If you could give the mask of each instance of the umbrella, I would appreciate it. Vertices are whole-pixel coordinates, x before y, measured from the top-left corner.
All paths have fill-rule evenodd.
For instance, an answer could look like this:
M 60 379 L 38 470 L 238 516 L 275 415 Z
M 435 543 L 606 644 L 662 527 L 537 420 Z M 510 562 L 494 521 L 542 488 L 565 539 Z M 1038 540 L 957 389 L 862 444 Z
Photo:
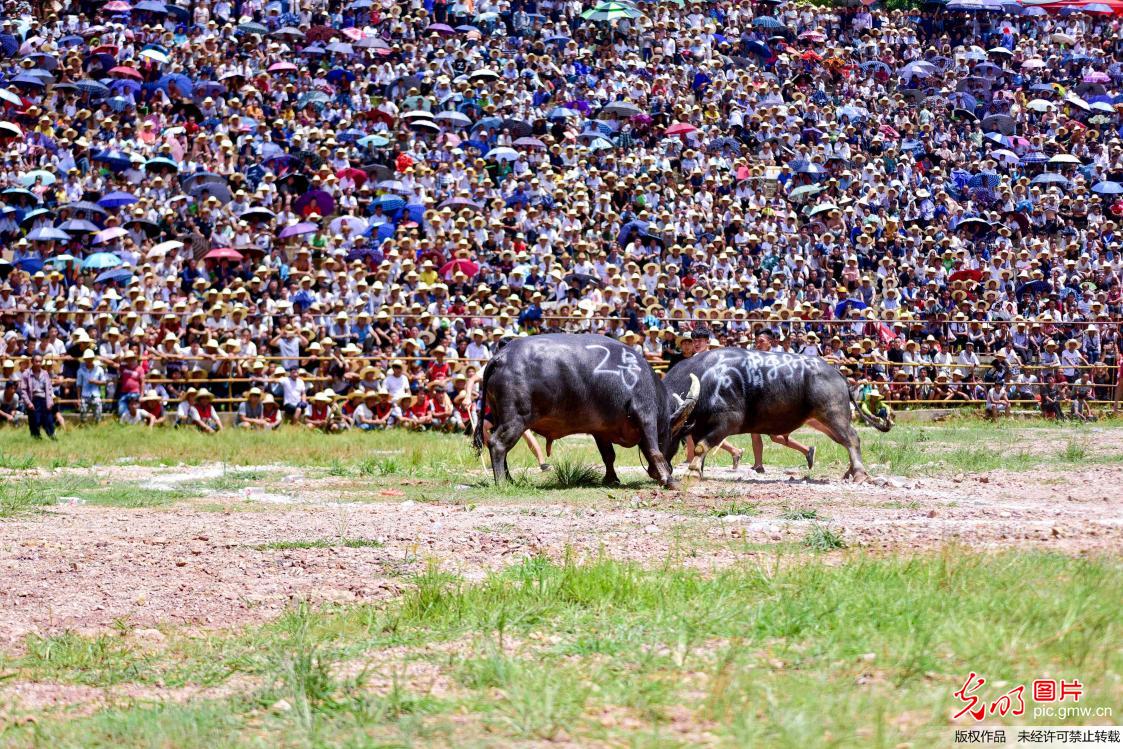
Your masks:
M 278 235 L 281 239 L 310 234 L 316 232 L 319 228 L 317 224 L 309 222 L 300 222 L 284 227 Z
M 363 170 L 352 167 L 346 167 L 336 171 L 336 177 L 339 179 L 350 178 L 357 186 L 361 186 L 366 183 L 368 176 Z
M 570 117 L 578 117 L 582 114 L 577 110 L 565 107 L 556 107 L 547 112 L 547 119 L 564 119 Z
M 248 34 L 253 34 L 264 35 L 268 34 L 268 29 L 265 25 L 255 22 L 246 22 L 238 25 L 235 29 L 235 33 Z
M 953 273 L 949 276 L 949 280 L 953 282 L 967 280 L 977 282 L 981 281 L 984 273 L 978 269 L 964 269 Z
M 151 48 L 140 51 L 139 56 L 144 57 L 160 64 L 167 64 L 170 60 L 168 54 L 160 50 Z
M 633 6 L 620 2 L 609 2 L 602 3 L 593 8 L 582 13 L 581 17 L 586 20 L 610 22 L 625 19 L 638 18 L 644 14 Z
M 295 72 L 299 69 L 295 64 L 285 61 L 284 61 L 271 64 L 267 70 L 271 73 L 290 72 Z
M 538 138 L 528 137 L 522 137 L 513 142 L 514 146 L 526 148 L 545 148 L 546 144 Z
M 23 104 L 22 99 L 17 95 L 9 90 L 4 88 L 0 88 L 0 101 L 8 102 L 9 103 L 22 108 Z
M 82 262 L 82 270 L 100 270 L 117 267 L 124 263 L 117 255 L 106 252 L 97 252 L 89 256 Z
M 239 261 L 243 260 L 243 255 L 237 251 L 231 248 L 216 248 L 209 251 L 204 255 L 204 259 L 209 259 Z
M 459 258 L 451 261 L 442 266 L 439 272 L 441 276 L 447 279 L 456 273 L 461 272 L 470 278 L 476 276 L 479 271 L 479 265 L 469 260 Z
M 193 183 L 187 192 L 198 201 L 204 201 L 213 197 L 224 205 L 230 202 L 233 196 L 228 186 L 223 182 L 209 182 Z
M 1048 160 L 1048 164 L 1064 164 L 1077 165 L 1082 163 L 1080 159 L 1070 154 L 1057 154 Z
M 145 162 L 144 167 L 145 171 L 165 169 L 178 172 L 179 166 L 176 162 L 171 159 L 164 157 L 156 157 Z
M 402 209 L 406 206 L 406 200 L 396 195 L 386 194 L 381 195 L 371 202 L 370 207 L 372 211 L 376 208 L 381 208 L 385 214 Z
M 112 76 L 131 78 L 139 81 L 143 80 L 143 77 L 139 71 L 129 66 L 118 66 L 111 68 L 107 73 Z
M 77 212 L 93 213 L 103 216 L 107 216 L 108 212 L 105 208 L 96 203 L 85 201 L 77 201 L 60 205 L 58 210 L 67 209 Z
M 18 182 L 25 187 L 30 187 L 38 181 L 45 185 L 49 185 L 54 184 L 57 180 L 56 175 L 51 172 L 41 169 L 25 173 L 19 176 Z
M 644 110 L 636 105 L 625 101 L 616 101 L 605 106 L 601 111 L 602 113 L 622 117 L 633 117 L 644 113 Z
M 368 226 L 368 222 L 364 219 L 350 215 L 335 218 L 329 225 L 329 229 L 332 234 L 337 234 L 341 232 L 341 228 L 345 225 L 349 227 L 350 231 L 354 234 L 361 234 L 367 230 Z
M 128 267 L 121 267 L 107 270 L 96 276 L 95 281 L 100 283 L 111 282 L 125 282 L 131 278 L 133 274 L 133 270 Z
M 314 210 L 324 217 L 334 212 L 335 204 L 334 200 L 330 194 L 323 190 L 312 190 L 297 198 L 293 205 L 295 211 L 304 215 L 308 215 Z
M 72 255 L 65 253 L 53 256 L 46 262 L 55 268 L 60 268 L 66 265 L 67 263 L 76 261 L 78 259 Z
M 678 122 L 669 126 L 665 131 L 666 135 L 670 136 L 683 135 L 695 132 L 698 128 L 688 123 Z
M 469 80 L 493 81 L 499 79 L 499 74 L 491 69 L 481 68 L 472 72 L 469 76 Z
M 185 246 L 183 242 L 178 240 L 169 240 L 155 245 L 150 248 L 147 254 L 149 257 L 156 256 L 162 256 L 171 251 L 180 249 Z
M 93 223 L 89 221 L 81 219 L 70 219 L 60 224 L 57 228 L 70 234 L 91 233 L 99 231 L 99 228 Z
M 1102 181 L 1094 185 L 1091 188 L 1094 193 L 1104 195 L 1114 195 L 1123 194 L 1123 184 L 1112 181 Z
M 572 286 L 579 288 L 583 288 L 588 285 L 602 286 L 602 282 L 595 276 L 589 274 L 577 273 L 573 273 L 566 275 L 563 279 L 564 282 Z
M 349 56 L 354 54 L 354 50 L 351 44 L 343 42 L 332 42 L 325 47 L 325 51 L 341 55 Z
M 825 188 L 816 184 L 806 185 L 793 189 L 788 195 L 789 200 L 800 201 L 806 198 L 814 195 L 824 190 Z
M 434 119 L 438 121 L 443 122 L 462 127 L 471 125 L 471 119 L 466 115 L 460 112 L 454 111 L 442 111 L 435 115 Z
M 498 161 L 514 161 L 518 159 L 519 154 L 515 149 L 507 147 L 498 147 L 489 151 L 485 156 L 486 159 Z
M 128 236 L 128 231 L 121 227 L 110 227 L 96 233 L 93 238 L 93 244 L 104 244 L 120 238 Z
M 1031 184 L 1049 184 L 1068 185 L 1070 181 L 1060 174 L 1052 173 L 1044 173 L 1035 177 L 1031 180 Z
M 357 144 L 364 147 L 373 148 L 383 147 L 389 145 L 389 139 L 381 135 L 369 135 L 358 140 Z
M 133 195 L 127 192 L 115 191 L 107 194 L 98 200 L 98 204 L 104 208 L 118 208 L 138 202 L 138 199 Z
M 841 318 L 851 309 L 863 310 L 869 306 L 864 301 L 852 298 L 848 298 L 836 304 L 833 315 L 837 318 Z
M 786 28 L 784 24 L 776 18 L 769 16 L 759 16 L 761 17 L 754 18 L 752 23 L 754 27 L 766 29 L 782 29 Z
M 29 273 L 34 274 L 39 272 L 44 267 L 44 262 L 41 258 L 33 256 L 28 256 L 15 261 L 15 266 Z
M 807 212 L 808 217 L 813 217 L 825 212 L 838 209 L 838 206 L 832 202 L 827 202 L 816 205 Z
M 71 238 L 66 232 L 52 227 L 38 227 L 26 236 L 29 241 L 67 241 Z
M 132 160 L 130 155 L 117 149 L 113 148 L 100 151 L 93 156 L 93 160 L 104 164 L 111 170 L 115 172 L 123 171 L 131 167 Z
M 1020 286 L 1016 290 L 1015 294 L 1019 299 L 1026 293 L 1047 293 L 1051 291 L 1051 287 L 1048 282 L 1041 280 L 1029 282 Z
M 968 186 L 974 188 L 983 187 L 988 189 L 992 189 L 998 186 L 1001 182 L 1001 178 L 997 173 L 991 172 L 981 172 L 970 177 L 968 182 Z

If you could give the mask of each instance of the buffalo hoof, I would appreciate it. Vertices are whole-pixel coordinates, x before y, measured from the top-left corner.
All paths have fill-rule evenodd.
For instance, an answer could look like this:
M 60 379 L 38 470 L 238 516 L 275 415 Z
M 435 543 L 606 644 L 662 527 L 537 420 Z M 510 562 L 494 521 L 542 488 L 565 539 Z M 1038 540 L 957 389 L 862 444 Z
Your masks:
M 854 483 L 863 483 L 868 480 L 869 476 L 864 470 L 859 470 L 855 471 L 849 471 L 843 476 L 843 480 L 848 480 Z
M 615 475 L 609 476 L 606 475 L 603 482 L 604 486 L 619 486 L 621 482 L 620 481 L 619 477 Z

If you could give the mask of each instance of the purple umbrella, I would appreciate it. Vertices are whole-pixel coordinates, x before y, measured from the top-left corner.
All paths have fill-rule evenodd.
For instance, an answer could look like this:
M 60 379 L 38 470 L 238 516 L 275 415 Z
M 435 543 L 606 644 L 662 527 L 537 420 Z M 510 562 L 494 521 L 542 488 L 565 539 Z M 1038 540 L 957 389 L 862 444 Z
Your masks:
M 455 29 L 446 24 L 439 23 L 435 23 L 428 26 L 426 30 L 432 32 L 444 35 L 455 35 L 456 33 Z
M 326 216 L 334 213 L 334 200 L 330 194 L 322 190 L 312 190 L 299 197 L 294 203 L 293 207 L 296 212 L 306 216 L 315 210 L 322 216 Z
M 308 222 L 301 222 L 286 227 L 279 232 L 279 238 L 285 238 L 314 233 L 319 228 L 317 224 Z

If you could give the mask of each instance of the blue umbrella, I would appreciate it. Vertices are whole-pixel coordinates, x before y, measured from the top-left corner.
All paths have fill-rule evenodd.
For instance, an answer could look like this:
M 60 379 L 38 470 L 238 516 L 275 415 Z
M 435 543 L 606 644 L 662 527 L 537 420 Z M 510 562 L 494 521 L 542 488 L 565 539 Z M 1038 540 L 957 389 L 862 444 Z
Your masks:
M 864 301 L 852 298 L 847 298 L 836 305 L 834 312 L 835 318 L 841 318 L 850 308 L 861 310 L 865 309 L 869 306 Z
M 1054 173 L 1044 173 L 1035 177 L 1031 180 L 1031 184 L 1052 184 L 1065 185 L 1069 184 L 1069 180 L 1060 174 Z
M 107 194 L 98 200 L 98 204 L 105 208 L 118 208 L 138 202 L 138 199 L 133 195 L 127 192 L 115 191 Z
M 124 282 L 131 278 L 133 274 L 133 270 L 128 267 L 120 267 L 111 269 L 103 272 L 95 278 L 95 282 Z
M 33 241 L 69 241 L 70 237 L 66 232 L 52 227 L 38 227 L 27 235 L 27 239 Z
M 179 168 L 178 164 L 174 161 L 165 157 L 157 157 L 149 160 L 144 164 L 144 169 L 147 171 L 153 168 L 168 168 L 178 172 Z
M 93 160 L 104 164 L 109 167 L 112 171 L 119 172 L 129 168 L 132 164 L 131 157 L 118 149 L 113 148 L 100 151 L 93 156 Z
M 142 11 L 161 14 L 167 14 L 168 10 L 167 5 L 159 0 L 142 0 L 133 7 L 133 11 Z
M 134 94 L 138 92 L 142 89 L 141 83 L 135 80 L 124 78 L 119 79 L 114 79 L 108 84 L 111 91 L 116 95 Z
M 83 93 L 91 97 L 106 97 L 110 95 L 110 90 L 108 86 L 98 81 L 90 79 L 84 79 L 75 83 L 76 88 Z
M 380 196 L 371 202 L 370 209 L 372 211 L 376 208 L 382 208 L 383 212 L 387 213 L 401 209 L 406 206 L 406 201 L 398 195 L 386 194 Z
M 5 56 L 10 57 L 15 56 L 21 46 L 19 41 L 13 34 L 0 34 L 0 51 Z
M 112 268 L 116 268 L 124 263 L 117 255 L 106 252 L 99 252 L 91 255 L 82 262 L 82 270 L 102 270 Z
M 171 93 L 177 93 L 181 96 L 190 98 L 193 94 L 194 82 L 188 76 L 181 74 L 170 74 L 162 77 L 156 82 L 156 88 Z
M 34 274 L 40 271 L 44 265 L 44 260 L 38 257 L 29 257 L 31 256 L 15 261 L 14 265 L 27 273 Z
M 1095 193 L 1103 195 L 1114 195 L 1123 194 L 1123 184 L 1112 181 L 1102 181 L 1092 186 L 1091 190 Z
M 768 16 L 762 16 L 754 19 L 753 24 L 754 27 L 767 29 L 781 29 L 786 28 L 784 24 L 776 18 Z
M 44 88 L 46 84 L 42 79 L 28 73 L 23 73 L 11 79 L 10 83 L 23 88 Z
M 968 186 L 973 188 L 982 187 L 993 189 L 999 185 L 1001 181 L 1001 176 L 993 172 L 981 172 L 971 177 L 968 182 Z

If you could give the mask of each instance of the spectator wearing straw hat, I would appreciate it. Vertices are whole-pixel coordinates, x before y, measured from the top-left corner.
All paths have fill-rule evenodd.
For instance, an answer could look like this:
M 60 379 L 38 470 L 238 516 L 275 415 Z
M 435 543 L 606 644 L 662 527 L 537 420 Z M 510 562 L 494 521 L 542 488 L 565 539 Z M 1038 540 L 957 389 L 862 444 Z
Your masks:
M 125 411 L 119 416 L 119 420 L 122 425 L 132 426 L 141 425 L 151 428 L 157 421 L 156 417 L 141 407 L 139 396 L 135 394 L 129 394 L 124 397 L 126 406 Z
M 252 387 L 247 393 L 245 398 L 238 408 L 235 418 L 235 426 L 244 429 L 267 429 L 269 425 L 265 415 L 263 400 L 263 391 L 257 387 Z
M 197 390 L 194 406 L 189 410 L 189 417 L 190 423 L 196 426 L 200 431 L 210 434 L 221 432 L 223 428 L 222 423 L 214 407 L 213 395 L 206 387 Z
M 76 395 L 79 400 L 79 421 L 84 422 L 89 418 L 95 423 L 100 423 L 102 416 L 103 387 L 109 382 L 104 369 L 92 349 L 88 349 L 82 354 L 81 362 L 77 371 L 75 385 Z

